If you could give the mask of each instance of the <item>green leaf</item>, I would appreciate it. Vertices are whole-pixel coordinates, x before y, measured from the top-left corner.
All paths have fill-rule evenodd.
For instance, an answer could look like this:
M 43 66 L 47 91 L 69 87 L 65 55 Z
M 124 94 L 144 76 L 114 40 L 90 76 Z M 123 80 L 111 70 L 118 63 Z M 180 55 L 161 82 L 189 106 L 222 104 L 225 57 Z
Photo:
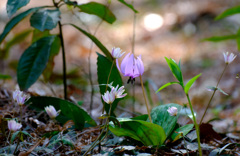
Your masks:
M 131 118 L 133 120 L 140 120 L 147 121 L 148 117 L 148 114 L 145 114 Z
M 69 24 L 71 25 L 80 31 L 89 38 L 97 45 L 100 50 L 101 48 L 101 50 L 109 60 L 113 60 L 111 54 L 103 44 L 94 36 L 84 30 L 77 26 L 73 24 Z
M 179 129 L 173 130 L 175 131 L 171 134 L 171 138 L 173 141 L 174 142 L 179 139 L 188 134 L 192 129 L 194 125 L 192 124 L 189 124 L 185 125 L 181 127 L 177 128 Z
M 6 80 L 7 79 L 11 79 L 11 76 L 10 75 L 6 75 L 0 74 L 0 79 Z
M 125 0 L 117 0 L 128 7 L 133 11 L 136 13 L 138 13 L 138 12 L 132 5 L 125 2 Z
M 41 31 L 47 30 L 51 30 L 56 27 L 59 21 L 60 21 L 60 17 L 61 11 L 60 13 L 59 9 L 52 10 L 46 9 L 42 9 L 37 11 L 31 16 L 30 20 L 31 26 Z
M 79 5 L 76 6 L 81 10 L 79 11 L 84 12 L 86 13 L 95 15 L 99 17 L 109 23 L 112 24 L 116 19 L 115 15 L 111 12 L 112 11 L 108 9 L 108 7 L 100 3 L 94 2 L 90 2 L 85 4 Z
M 26 131 L 21 131 L 21 133 L 28 136 L 32 138 L 32 136 Z
M 17 71 L 17 78 L 19 86 L 21 90 L 27 90 L 38 78 L 42 73 L 46 66 L 49 58 L 51 47 L 52 44 L 56 36 L 48 36 L 50 37 L 46 37 L 42 38 L 35 42 L 27 49 L 25 51 L 21 57 L 18 64 Z
M 168 110 L 169 107 L 176 107 L 178 109 L 178 113 L 182 108 L 183 107 L 177 104 L 171 103 L 169 104 L 161 105 L 156 107 L 152 109 L 151 114 L 151 116 L 153 123 L 160 125 L 164 130 L 166 134 L 167 137 L 171 134 L 174 129 L 177 122 L 177 116 L 170 116 L 167 110 Z
M 224 18 L 235 14 L 239 14 L 240 12 L 240 6 L 236 6 L 231 8 L 230 8 L 226 10 L 216 17 L 215 20 L 219 20 Z
M 69 120 L 73 120 L 77 129 L 81 130 L 85 127 L 90 126 L 96 126 L 96 124 L 94 120 L 87 114 L 88 113 L 78 106 L 68 101 L 57 98 L 51 97 L 32 97 L 27 101 L 27 105 L 30 104 L 29 107 L 36 110 L 37 111 L 43 111 L 45 107 L 50 105 L 54 106 L 57 111 L 60 110 L 61 110 L 60 114 L 57 116 L 56 120 L 60 122 L 62 124 L 66 123 Z
M 0 36 L 0 45 L 1 43 L 6 36 L 15 25 L 16 27 L 16 23 L 17 24 L 28 15 L 31 13 L 32 13 L 36 11 L 41 8 L 44 8 L 42 7 L 35 7 L 37 8 L 32 8 L 26 11 L 19 14 L 10 20 L 6 25 L 1 35 Z
M 183 80 L 182 73 L 180 67 L 180 63 L 179 61 L 179 66 L 173 59 L 169 58 L 169 60 L 166 56 L 165 58 L 166 60 L 170 69 L 172 72 L 172 73 L 179 82 L 179 83 L 183 88 Z
M 237 36 L 239 37 L 236 38 L 238 49 L 239 51 L 240 49 L 240 27 L 237 32 Z
M 20 132 L 21 131 L 17 131 L 13 133 L 11 139 L 10 143 L 11 141 L 11 145 L 16 138 Z
M 59 53 L 61 46 L 61 42 L 59 37 L 56 37 L 51 46 L 51 49 L 49 58 L 48 63 L 42 74 L 43 74 L 44 79 L 47 83 L 49 81 L 51 76 L 53 72 L 54 65 L 55 65 L 54 61 L 55 55 L 56 57 Z
M 193 84 L 198 78 L 199 77 L 201 76 L 201 72 L 200 74 L 194 77 L 190 80 L 189 80 L 185 86 L 184 85 L 184 90 L 187 95 L 189 90 Z
M 231 34 L 233 35 L 219 36 L 215 36 L 208 38 L 203 39 L 202 41 L 206 41 L 217 42 L 225 41 L 226 40 L 237 39 L 239 36 L 235 34 Z
M 225 95 L 229 95 L 228 94 L 218 87 L 217 90 L 218 90 Z
M 156 93 L 169 86 L 173 84 L 181 84 L 178 82 L 170 82 L 166 84 L 159 88 L 155 93 Z
M 149 145 L 162 145 L 164 142 L 166 138 L 165 132 L 164 131 L 162 127 L 156 124 L 151 123 L 149 122 L 138 120 L 130 120 L 128 121 L 120 121 L 121 125 L 121 128 L 117 126 L 115 127 L 109 126 L 110 131 L 117 136 L 127 136 L 139 141 L 141 141 L 144 145 L 148 146 Z
M 6 6 L 8 17 L 9 15 L 9 19 L 14 13 L 16 13 L 17 10 L 24 6 L 28 4 L 30 0 L 8 0 L 7 3 L 7 8 Z
M 110 61 L 104 56 L 98 53 L 97 63 L 97 67 L 98 83 L 101 84 L 107 84 L 108 76 L 109 75 L 112 64 L 112 62 Z M 122 86 L 122 81 L 121 76 L 117 68 L 115 63 L 114 63 L 108 83 L 109 83 L 113 82 L 112 86 L 116 87 L 117 85 Z M 103 95 L 106 91 L 106 85 L 99 85 L 101 95 Z M 122 99 L 116 99 L 112 104 L 112 111 L 113 113 L 115 109 L 117 105 L 117 103 Z M 110 107 L 109 106 L 108 104 L 105 104 L 105 109 L 108 113 Z

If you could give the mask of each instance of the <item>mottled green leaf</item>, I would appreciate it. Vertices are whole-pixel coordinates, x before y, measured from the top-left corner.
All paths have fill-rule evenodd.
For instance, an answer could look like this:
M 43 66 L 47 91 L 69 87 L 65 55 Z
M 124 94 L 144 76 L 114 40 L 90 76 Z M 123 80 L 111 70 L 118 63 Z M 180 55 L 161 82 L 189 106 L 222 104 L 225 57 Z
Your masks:
M 162 145 L 164 142 L 166 138 L 165 132 L 164 131 L 162 127 L 156 124 L 140 120 L 129 120 L 127 121 L 120 121 L 121 127 L 115 126 L 116 127 L 109 126 L 110 131 L 116 135 L 119 136 L 127 136 L 139 141 L 141 141 L 144 145 L 148 146 L 149 145 Z
M 170 116 L 170 115 L 167 110 L 168 110 L 169 107 L 176 107 L 178 109 L 178 113 L 182 108 L 183 107 L 177 104 L 171 103 L 170 104 L 166 104 L 158 106 L 152 109 L 151 114 L 151 116 L 153 123 L 160 125 L 164 130 L 166 134 L 167 137 L 171 134 L 174 129 L 177 122 L 177 116 Z
M 192 124 L 189 124 L 185 125 L 176 129 L 176 131 L 175 129 L 171 135 L 171 139 L 173 140 L 173 142 L 181 138 L 189 133 L 192 129 L 194 125 Z

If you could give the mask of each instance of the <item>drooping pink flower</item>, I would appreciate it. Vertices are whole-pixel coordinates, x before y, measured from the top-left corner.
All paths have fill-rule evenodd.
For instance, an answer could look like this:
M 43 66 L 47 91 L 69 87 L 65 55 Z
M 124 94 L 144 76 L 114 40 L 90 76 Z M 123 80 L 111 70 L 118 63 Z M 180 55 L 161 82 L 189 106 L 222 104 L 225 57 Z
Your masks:
M 114 86 L 109 93 L 109 91 L 108 91 L 103 94 L 105 95 L 102 95 L 103 100 L 107 103 L 110 104 L 112 104 L 114 102 L 115 98 Z
M 171 117 L 172 116 L 176 116 L 178 112 L 178 109 L 177 108 L 173 106 L 174 107 L 169 107 L 168 110 L 167 110 Z
M 224 60 L 226 64 L 230 64 L 236 57 L 237 56 L 232 53 L 231 52 L 230 56 L 228 52 L 225 53 L 223 53 L 224 57 Z
M 120 66 L 119 67 L 118 59 L 116 59 L 117 66 L 119 70 L 124 76 L 128 76 L 133 79 L 136 77 L 138 77 L 143 74 L 144 70 L 144 66 L 142 61 L 141 59 L 141 55 L 136 58 L 134 58 L 134 55 L 129 53 L 129 54 L 126 55 L 123 60 Z
M 46 107 L 45 106 L 45 110 L 51 119 L 52 119 L 56 118 L 59 114 L 60 111 L 57 112 L 55 108 L 51 105 Z
M 9 120 L 8 123 L 8 129 L 11 131 L 15 131 L 19 130 L 22 126 L 19 122 L 18 124 L 15 120 Z
M 117 59 L 121 57 L 125 52 L 121 52 L 123 51 L 119 48 L 112 48 L 112 53 L 111 53 L 113 58 Z

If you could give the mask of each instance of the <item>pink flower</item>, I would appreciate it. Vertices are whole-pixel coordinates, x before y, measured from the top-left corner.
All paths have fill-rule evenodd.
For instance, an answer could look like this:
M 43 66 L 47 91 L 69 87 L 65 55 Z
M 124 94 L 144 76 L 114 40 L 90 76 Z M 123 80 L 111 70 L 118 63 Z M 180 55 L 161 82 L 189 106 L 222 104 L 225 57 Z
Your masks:
M 22 126 L 19 122 L 18 124 L 15 120 L 9 120 L 8 123 L 8 129 L 11 131 L 15 131 L 19 130 Z
M 125 90 L 124 87 L 125 86 L 123 86 L 118 89 L 119 85 L 115 86 L 117 87 L 112 87 L 113 89 L 113 93 L 115 94 L 115 98 L 122 98 L 126 96 L 127 94 L 128 93 L 123 94 Z
M 114 86 L 110 92 L 108 90 L 105 94 L 104 92 L 104 96 L 103 94 L 102 97 L 105 102 L 109 104 L 112 104 L 114 102 L 115 98 Z
M 23 91 L 15 90 L 13 93 L 13 98 L 15 102 L 17 102 L 18 105 L 22 106 L 28 98 L 27 99 L 27 95 L 22 92 Z
M 112 53 L 111 53 L 113 58 L 117 59 L 121 57 L 125 52 L 121 52 L 123 51 L 119 48 L 112 48 Z
M 144 70 L 144 66 L 142 61 L 141 59 L 141 55 L 136 58 L 134 58 L 134 55 L 129 53 L 129 54 L 126 55 L 123 60 L 121 64 L 121 67 L 119 67 L 118 59 L 116 59 L 117 66 L 119 70 L 124 76 L 128 76 L 133 79 L 136 77 L 138 77 L 143 74 Z
M 237 56 L 232 53 L 231 52 L 230 56 L 228 52 L 225 53 L 223 53 L 224 57 L 224 60 L 226 64 L 230 64 L 236 57 Z
M 176 116 L 178 112 L 178 109 L 175 107 L 169 107 L 168 110 L 167 110 L 171 117 L 172 116 Z
M 45 110 L 51 119 L 57 118 L 55 117 L 58 116 L 60 111 L 57 112 L 55 108 L 51 105 L 46 107 L 45 106 Z

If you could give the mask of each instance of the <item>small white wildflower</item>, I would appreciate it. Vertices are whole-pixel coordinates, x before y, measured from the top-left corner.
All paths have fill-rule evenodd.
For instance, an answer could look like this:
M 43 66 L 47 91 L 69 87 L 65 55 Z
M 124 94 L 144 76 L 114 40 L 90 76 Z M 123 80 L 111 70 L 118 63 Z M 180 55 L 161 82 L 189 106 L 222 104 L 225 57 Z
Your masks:
M 226 64 L 230 64 L 236 57 L 237 56 L 232 53 L 231 52 L 230 56 L 228 52 L 225 53 L 223 53 L 224 57 L 224 60 Z
M 104 92 L 104 95 L 102 95 L 103 100 L 107 103 L 110 104 L 112 104 L 115 99 L 115 97 L 114 88 L 111 88 L 113 89 L 109 92 L 108 90 L 105 94 Z
M 178 112 L 178 109 L 175 107 L 169 107 L 168 110 L 167 110 L 171 117 L 172 116 L 176 116 Z
M 121 57 L 121 55 L 122 57 L 125 52 L 121 52 L 123 51 L 119 48 L 112 48 L 112 53 L 111 53 L 113 58 L 117 59 Z
M 45 106 L 45 110 L 51 119 L 52 119 L 56 118 L 59 114 L 60 111 L 57 112 L 55 108 L 51 105 L 46 107 Z
M 18 124 L 15 120 L 9 120 L 8 123 L 8 129 L 11 131 L 15 131 L 19 130 L 22 126 L 19 122 Z

